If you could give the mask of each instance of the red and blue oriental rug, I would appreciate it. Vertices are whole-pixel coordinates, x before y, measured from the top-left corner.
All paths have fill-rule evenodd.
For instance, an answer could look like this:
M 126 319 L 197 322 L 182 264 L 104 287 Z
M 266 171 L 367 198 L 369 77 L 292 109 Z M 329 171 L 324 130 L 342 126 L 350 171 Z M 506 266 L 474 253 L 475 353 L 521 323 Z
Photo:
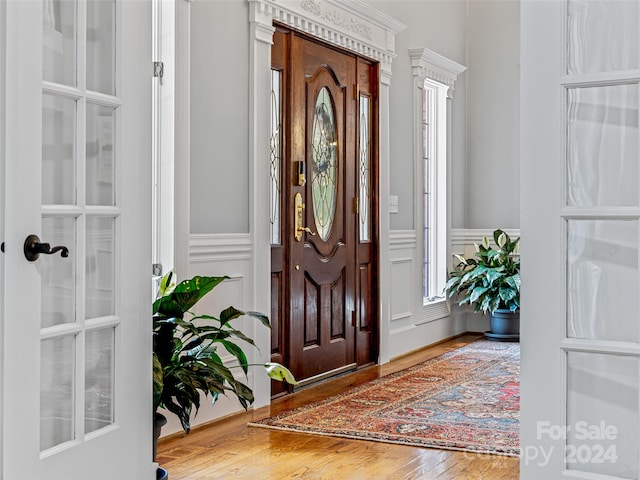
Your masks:
M 519 455 L 519 344 L 493 342 L 480 340 L 410 368 L 369 382 L 344 393 L 250 424 L 252 426 L 304 433 L 326 435 L 426 447 L 515 456 Z

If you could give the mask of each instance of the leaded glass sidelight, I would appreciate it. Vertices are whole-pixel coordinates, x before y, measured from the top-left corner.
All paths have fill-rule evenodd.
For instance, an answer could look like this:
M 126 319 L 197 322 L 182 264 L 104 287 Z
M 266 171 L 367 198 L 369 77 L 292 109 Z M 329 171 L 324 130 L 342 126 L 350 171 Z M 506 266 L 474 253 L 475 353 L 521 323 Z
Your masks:
M 359 144 L 359 204 L 358 208 L 360 221 L 360 242 L 370 241 L 370 198 L 371 194 L 370 183 L 370 102 L 369 97 L 364 96 L 360 96 L 360 121 Z
M 270 232 L 271 244 L 280 244 L 281 220 L 280 208 L 281 202 L 281 170 L 282 150 L 281 133 L 282 125 L 281 121 L 282 103 L 282 88 L 281 90 L 282 71 L 271 69 L 271 112 L 270 135 L 270 183 L 271 187 L 270 196 Z
M 337 188 L 337 142 L 335 126 L 333 105 L 330 92 L 327 88 L 323 86 L 317 97 L 313 122 L 311 151 L 312 157 L 312 195 L 316 230 L 322 240 L 327 241 L 330 235 L 335 215 Z

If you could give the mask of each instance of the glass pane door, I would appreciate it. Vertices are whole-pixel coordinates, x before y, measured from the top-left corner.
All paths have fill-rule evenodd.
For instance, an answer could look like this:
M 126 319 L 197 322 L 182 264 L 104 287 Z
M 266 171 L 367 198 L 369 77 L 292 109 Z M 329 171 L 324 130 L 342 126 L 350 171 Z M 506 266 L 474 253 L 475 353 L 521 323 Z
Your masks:
M 114 423 L 115 343 L 119 322 L 116 290 L 117 280 L 115 262 L 119 242 L 117 225 L 120 214 L 115 183 L 118 166 L 118 122 L 120 101 L 115 90 L 115 75 L 117 59 L 115 20 L 117 12 L 115 0 L 88 1 L 43 0 L 43 53 L 42 150 L 42 220 L 40 237 L 44 243 L 67 246 L 70 256 L 45 255 L 35 263 L 41 278 L 41 337 L 40 446 L 44 455 L 52 454 L 62 445 L 82 442 Z
M 39 0 L 2 2 L 0 10 L 0 46 L 7 73 L 0 96 L 12 99 L 1 104 L 4 132 L 0 147 L 4 161 L 1 181 L 5 205 L 3 210 L 4 272 L 2 312 L 1 361 L 3 388 L 2 434 L 0 471 L 1 479 L 63 478 L 67 480 L 110 480 L 116 478 L 151 479 L 155 471 L 150 454 L 152 433 L 150 303 L 149 289 L 151 230 L 151 71 L 151 0 Z M 37 244 L 38 257 L 31 255 L 25 245 Z
M 638 478 L 639 419 L 640 403 L 638 379 L 640 357 L 638 347 L 640 343 L 638 293 L 640 285 L 638 240 L 640 208 L 638 193 L 639 171 L 639 100 L 637 80 L 625 80 L 625 72 L 638 67 L 638 2 L 598 0 L 567 0 L 567 79 L 565 83 L 566 119 L 565 142 L 566 147 L 564 224 L 566 239 L 565 259 L 566 313 L 564 390 L 566 401 L 564 422 L 567 428 L 564 469 L 589 474 L 601 474 L 616 478 Z

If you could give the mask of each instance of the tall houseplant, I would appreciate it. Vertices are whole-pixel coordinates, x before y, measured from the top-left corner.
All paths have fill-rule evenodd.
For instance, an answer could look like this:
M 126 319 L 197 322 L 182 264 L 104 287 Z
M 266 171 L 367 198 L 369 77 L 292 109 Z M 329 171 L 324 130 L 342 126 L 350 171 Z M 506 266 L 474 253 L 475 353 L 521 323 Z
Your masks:
M 454 271 L 450 272 L 450 277 L 444 288 L 445 293 L 451 298 L 456 293 L 459 297 L 459 305 L 469 304 L 474 306 L 474 311 L 489 314 L 491 323 L 491 331 L 486 334 L 490 338 L 500 340 L 516 340 L 519 334 L 520 282 L 520 257 L 516 254 L 520 238 L 513 240 L 502 229 L 498 229 L 493 232 L 494 247 L 485 236 L 481 245 L 476 245 L 475 258 L 466 258 L 456 255 L 459 262 Z
M 197 276 L 174 285 L 172 281 L 173 276 L 171 272 L 162 278 L 157 297 L 153 305 L 153 374 L 154 412 L 163 407 L 178 417 L 185 432 L 190 432 L 190 417 L 193 410 L 197 412 L 200 406 L 200 393 L 210 396 L 213 404 L 222 395 L 229 393 L 236 397 L 246 410 L 254 400 L 253 392 L 246 384 L 235 378 L 232 369 L 240 369 L 246 377 L 250 365 L 244 352 L 238 341 L 255 347 L 254 341 L 232 326 L 232 321 L 243 316 L 251 316 L 270 329 L 270 324 L 266 315 L 256 312 L 242 311 L 232 307 L 225 308 L 217 317 L 204 314 L 196 315 L 190 311 L 201 299 L 228 277 L 207 277 Z M 266 363 L 264 367 L 270 378 L 291 383 L 297 383 L 292 374 L 280 364 Z M 225 353 L 231 355 L 237 365 L 228 365 L 222 360 Z

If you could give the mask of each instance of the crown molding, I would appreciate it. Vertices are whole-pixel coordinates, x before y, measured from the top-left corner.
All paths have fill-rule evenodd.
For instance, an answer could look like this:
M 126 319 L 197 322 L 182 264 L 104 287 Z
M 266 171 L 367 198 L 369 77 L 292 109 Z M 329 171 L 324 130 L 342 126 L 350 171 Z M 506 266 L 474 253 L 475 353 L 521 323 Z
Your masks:
M 252 22 L 271 25 L 273 20 L 321 39 L 329 43 L 349 50 L 388 65 L 396 55 L 395 48 L 395 36 L 408 27 L 360 0 L 249 0 Z
M 429 79 L 448 86 L 451 92 L 454 90 L 458 75 L 465 71 L 467 67 L 445 57 L 427 48 L 421 48 L 417 49 L 410 49 L 409 53 L 413 70 L 413 75 L 420 77 L 424 80 Z

